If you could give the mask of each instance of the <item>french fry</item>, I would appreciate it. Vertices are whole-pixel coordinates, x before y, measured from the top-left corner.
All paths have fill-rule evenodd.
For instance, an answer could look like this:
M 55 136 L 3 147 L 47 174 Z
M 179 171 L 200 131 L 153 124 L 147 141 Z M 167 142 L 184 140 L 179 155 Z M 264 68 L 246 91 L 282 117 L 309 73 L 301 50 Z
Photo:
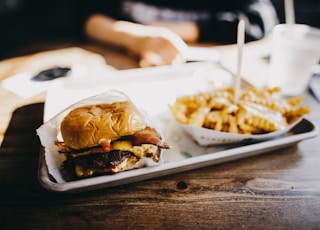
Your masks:
M 282 99 L 278 94 L 280 89 L 276 87 L 272 88 L 258 89 L 254 87 L 248 88 L 242 91 L 238 104 L 234 104 L 233 99 L 234 91 L 233 87 L 229 87 L 209 92 L 203 92 L 192 95 L 185 96 L 177 98 L 173 105 L 169 106 L 172 113 L 178 122 L 185 124 L 191 124 L 218 131 L 227 132 L 247 134 L 259 134 L 272 132 L 283 128 L 289 125 L 306 114 L 310 113 L 310 107 L 302 105 L 303 97 L 298 97 L 287 99 Z

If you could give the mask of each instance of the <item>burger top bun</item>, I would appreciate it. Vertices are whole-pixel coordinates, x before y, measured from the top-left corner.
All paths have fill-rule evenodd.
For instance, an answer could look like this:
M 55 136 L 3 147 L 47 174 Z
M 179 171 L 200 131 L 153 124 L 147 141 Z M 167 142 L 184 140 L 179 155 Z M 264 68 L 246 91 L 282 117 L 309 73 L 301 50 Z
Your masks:
M 96 146 L 105 141 L 111 142 L 113 140 L 117 139 L 122 136 L 131 135 L 140 130 L 145 129 L 147 125 L 145 119 L 135 106 L 130 101 L 123 101 L 107 104 L 89 105 L 77 108 L 71 111 L 63 120 L 61 124 L 61 131 L 62 137 L 66 145 L 74 149 L 79 149 Z

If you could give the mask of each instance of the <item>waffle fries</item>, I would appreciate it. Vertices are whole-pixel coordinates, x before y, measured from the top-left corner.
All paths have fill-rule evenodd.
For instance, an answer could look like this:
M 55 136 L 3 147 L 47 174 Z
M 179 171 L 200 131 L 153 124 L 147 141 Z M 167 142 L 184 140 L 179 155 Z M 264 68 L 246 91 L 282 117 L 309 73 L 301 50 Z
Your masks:
M 233 104 L 234 92 L 234 87 L 229 87 L 215 90 L 211 92 L 203 92 L 192 95 L 179 97 L 169 108 L 177 121 L 183 124 L 192 124 L 201 127 L 217 131 L 244 134 L 263 134 L 284 129 L 299 119 L 304 115 L 310 113 L 310 107 L 302 105 L 303 97 L 299 97 L 288 99 L 281 99 L 278 93 L 280 89 L 276 87 L 274 88 L 258 89 L 254 87 L 249 88 L 242 91 L 238 104 Z

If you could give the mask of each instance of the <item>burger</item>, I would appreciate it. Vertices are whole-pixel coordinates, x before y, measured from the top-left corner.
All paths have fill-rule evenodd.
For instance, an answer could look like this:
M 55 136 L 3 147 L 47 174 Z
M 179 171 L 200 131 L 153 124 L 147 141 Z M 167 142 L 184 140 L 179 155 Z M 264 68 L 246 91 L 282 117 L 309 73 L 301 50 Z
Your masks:
M 60 126 L 62 141 L 54 141 L 58 148 L 59 153 L 65 154 L 66 159 L 63 163 L 63 168 L 80 178 L 89 177 L 106 174 L 112 174 L 144 166 L 144 162 L 149 161 L 158 163 L 163 149 L 169 149 L 170 147 L 164 140 L 156 128 L 150 126 L 143 115 L 131 101 L 123 101 L 104 104 L 85 105 L 71 110 L 63 119 Z

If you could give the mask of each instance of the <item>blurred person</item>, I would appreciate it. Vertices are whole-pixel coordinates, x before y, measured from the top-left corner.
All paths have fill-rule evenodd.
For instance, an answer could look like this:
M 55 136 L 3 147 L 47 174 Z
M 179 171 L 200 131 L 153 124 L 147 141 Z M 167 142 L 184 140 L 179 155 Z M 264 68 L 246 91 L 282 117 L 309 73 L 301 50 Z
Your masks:
M 139 58 L 141 67 L 163 65 L 185 61 L 185 55 L 188 49 L 188 44 L 206 42 L 217 44 L 229 44 L 236 43 L 237 35 L 237 24 L 242 18 L 245 22 L 245 41 L 248 42 L 261 39 L 269 33 L 274 25 L 278 24 L 278 19 L 274 6 L 270 0 L 226 0 L 217 2 L 213 1 L 201 0 L 191 2 L 183 0 L 168 1 L 166 0 L 151 0 L 147 1 L 141 0 L 120 0 L 106 1 L 98 0 L 96 1 L 91 1 L 84 6 L 85 11 L 83 15 L 85 19 L 84 26 L 85 35 L 91 39 L 99 42 L 122 48 Z

